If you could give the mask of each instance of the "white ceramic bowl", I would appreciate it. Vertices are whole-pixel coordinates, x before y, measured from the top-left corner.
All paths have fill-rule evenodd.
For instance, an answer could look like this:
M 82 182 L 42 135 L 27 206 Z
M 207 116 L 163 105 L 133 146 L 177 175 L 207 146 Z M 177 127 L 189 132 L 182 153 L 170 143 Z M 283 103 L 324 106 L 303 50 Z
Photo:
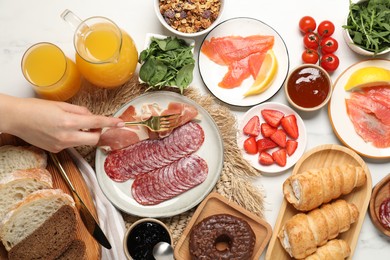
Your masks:
M 196 37 L 207 34 L 209 32 L 218 24 L 220 23 L 222 18 L 222 14 L 224 9 L 225 0 L 220 0 L 221 4 L 218 17 L 217 18 L 207 29 L 194 33 L 189 33 L 181 32 L 175 29 L 168 24 L 165 20 L 163 16 L 160 12 L 160 0 L 154 0 L 154 7 L 156 15 L 162 25 L 171 32 L 179 36 L 184 37 Z
M 317 65 L 311 64 L 302 64 L 291 70 L 285 82 L 284 87 L 286 97 L 289 103 L 295 108 L 299 110 L 309 112 L 316 111 L 320 109 L 328 103 L 331 97 L 332 93 L 332 81 L 330 75 L 321 67 Z M 309 72 L 301 70 L 311 68 L 315 70 L 319 70 L 319 72 L 324 78 L 327 83 L 328 87 L 328 92 L 326 97 L 321 103 L 314 106 L 310 106 L 305 105 L 305 106 L 298 104 L 293 100 L 295 98 L 290 97 L 288 86 L 291 78 L 293 74 L 295 74 L 300 71 L 305 73 Z M 301 76 L 299 81 L 305 83 L 309 79 L 310 83 L 316 85 L 317 83 L 313 81 L 314 76 Z M 312 95 L 305 98 L 311 100 L 314 98 Z M 305 93 L 310 93 L 310 91 L 306 91 Z M 304 85 L 300 88 L 308 86 Z M 291 84 L 295 84 L 292 81 Z M 314 72 L 316 71 L 311 71 Z
M 355 44 L 354 43 L 348 31 L 348 29 L 343 29 L 343 37 L 349 48 L 353 51 L 360 55 L 367 56 L 376 56 L 385 54 L 390 52 L 390 48 L 387 49 L 379 53 L 375 54 L 374 52 L 368 51 L 362 48 Z M 355 0 L 351 2 L 356 3 L 367 1 L 368 0 L 359 0 L 357 1 Z M 347 25 L 348 15 L 349 17 L 349 11 L 345 20 L 344 24 Z

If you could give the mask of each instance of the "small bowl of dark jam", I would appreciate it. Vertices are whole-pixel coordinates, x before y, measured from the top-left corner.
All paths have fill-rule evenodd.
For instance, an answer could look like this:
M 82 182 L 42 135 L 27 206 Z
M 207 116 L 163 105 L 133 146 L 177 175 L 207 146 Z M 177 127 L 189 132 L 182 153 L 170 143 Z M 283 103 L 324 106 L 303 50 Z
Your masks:
M 292 106 L 303 111 L 316 111 L 326 105 L 330 98 L 332 93 L 332 82 L 328 73 L 322 67 L 312 64 L 304 64 L 297 67 L 290 72 L 285 83 L 285 91 L 287 99 Z
M 164 223 L 156 219 L 150 218 L 145 218 L 139 220 L 132 224 L 125 234 L 124 239 L 124 244 L 123 244 L 126 257 L 130 260 L 155 260 L 152 253 L 153 251 L 153 247 L 159 242 L 166 242 L 172 244 L 172 239 L 170 231 Z

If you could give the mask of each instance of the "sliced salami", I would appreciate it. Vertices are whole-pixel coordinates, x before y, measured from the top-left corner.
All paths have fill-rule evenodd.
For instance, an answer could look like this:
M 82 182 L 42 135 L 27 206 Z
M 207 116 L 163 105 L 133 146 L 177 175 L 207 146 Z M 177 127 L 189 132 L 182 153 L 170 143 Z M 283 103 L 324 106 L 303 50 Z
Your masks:
M 167 137 L 163 139 L 141 141 L 124 149 L 112 152 L 108 155 L 105 161 L 104 166 L 105 171 L 109 177 L 115 181 L 123 182 L 140 174 L 149 172 L 173 163 L 181 158 L 197 151 L 204 142 L 204 132 L 200 125 L 194 122 L 189 122 L 186 124 L 177 128 Z
M 134 199 L 139 203 L 143 205 L 155 205 L 181 194 L 191 189 L 204 182 L 208 173 L 208 167 L 206 161 L 202 158 L 195 154 L 191 154 L 176 161 L 171 164 L 157 170 L 135 176 L 136 177 L 131 188 Z

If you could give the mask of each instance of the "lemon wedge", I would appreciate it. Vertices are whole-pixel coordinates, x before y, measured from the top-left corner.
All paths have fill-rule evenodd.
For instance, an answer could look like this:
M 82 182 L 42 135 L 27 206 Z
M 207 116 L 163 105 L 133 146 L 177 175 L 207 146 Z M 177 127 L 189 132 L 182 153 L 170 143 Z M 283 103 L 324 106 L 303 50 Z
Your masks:
M 390 70 L 385 69 L 380 67 L 366 67 L 359 69 L 352 73 L 343 89 L 347 90 L 346 91 L 356 88 L 366 87 L 378 85 L 389 84 L 390 86 Z
M 244 97 L 248 96 L 260 94 L 269 88 L 272 82 L 275 77 L 278 67 L 278 64 L 277 59 L 272 49 L 266 53 L 266 54 L 260 69 L 256 77 L 255 81 L 252 85 L 247 92 L 244 93 Z

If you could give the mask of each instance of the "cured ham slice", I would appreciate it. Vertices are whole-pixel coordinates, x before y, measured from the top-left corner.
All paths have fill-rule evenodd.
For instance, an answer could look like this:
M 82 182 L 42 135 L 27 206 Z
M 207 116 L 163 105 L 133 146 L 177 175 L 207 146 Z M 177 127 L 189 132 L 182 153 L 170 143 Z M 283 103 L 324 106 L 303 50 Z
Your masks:
M 216 38 L 214 37 L 209 40 L 205 40 L 202 46 L 201 51 L 211 60 L 219 65 L 228 66 L 228 71 L 218 85 L 223 88 L 234 88 L 240 86 L 243 81 L 251 75 L 255 79 L 259 71 L 266 54 L 274 45 L 274 36 L 258 35 L 253 35 L 245 37 L 237 36 L 229 36 Z
M 140 174 L 152 171 L 170 164 L 177 160 L 198 150 L 204 141 L 204 132 L 200 125 L 191 121 L 180 127 L 175 129 L 168 137 L 162 139 L 150 140 L 146 140 L 135 144 L 124 149 L 111 152 L 107 157 L 104 164 L 105 171 L 110 178 L 118 182 L 123 182 Z
M 106 151 L 117 150 L 131 145 L 144 140 L 149 139 L 149 133 L 146 127 L 140 126 L 126 126 L 128 127 L 114 128 L 107 128 L 103 129 L 103 131 L 99 141 L 97 145 L 103 150 Z M 129 106 L 120 117 L 122 119 L 125 121 L 132 121 L 136 120 L 136 116 L 137 116 L 135 108 L 133 106 Z
M 371 142 L 375 147 L 382 148 L 390 147 L 390 88 L 386 85 L 377 86 L 362 88 L 361 90 L 352 92 L 349 99 L 346 99 L 347 113 L 353 124 L 357 134 L 362 137 L 365 142 Z
M 206 161 L 200 157 L 194 154 L 182 158 L 162 168 L 157 169 L 153 171 L 141 174 L 136 177 L 132 185 L 131 190 L 133 196 L 136 201 L 142 205 L 155 205 L 179 195 L 191 189 L 204 182 L 208 174 L 208 167 Z
M 144 140 L 162 138 L 168 136 L 172 131 L 162 132 L 158 134 L 150 131 L 145 126 L 127 126 L 120 128 L 110 128 L 104 129 L 99 141 L 97 145 L 106 152 L 119 150 Z M 177 127 L 181 126 L 195 118 L 198 114 L 196 107 L 186 103 L 172 102 L 168 104 L 166 109 L 161 108 L 157 103 L 149 104 L 144 104 L 141 109 L 141 113 L 138 114 L 134 106 L 129 106 L 120 117 L 125 121 L 132 121 L 145 120 L 152 116 L 174 114 L 180 114 L 177 124 Z

